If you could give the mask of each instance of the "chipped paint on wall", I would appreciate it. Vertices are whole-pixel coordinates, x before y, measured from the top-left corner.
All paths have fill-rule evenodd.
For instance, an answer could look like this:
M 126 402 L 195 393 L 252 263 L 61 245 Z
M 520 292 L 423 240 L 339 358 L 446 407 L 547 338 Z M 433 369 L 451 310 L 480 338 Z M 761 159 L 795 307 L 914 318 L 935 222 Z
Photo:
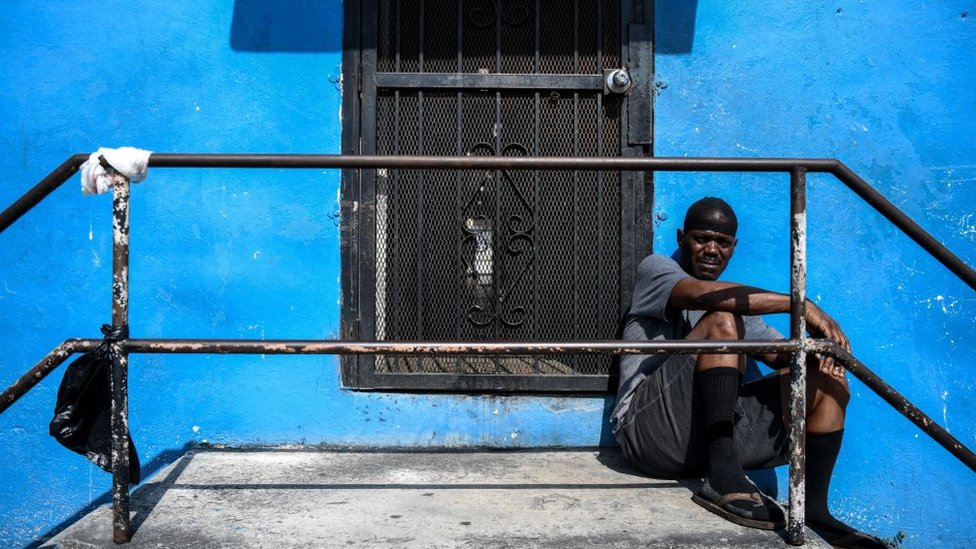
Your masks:
M 680 156 L 823 156 L 841 158 L 969 263 L 976 264 L 976 187 L 976 104 L 972 101 L 976 70 L 976 19 L 964 0 L 919 3 L 793 1 L 782 3 L 656 0 L 659 42 L 655 121 L 656 154 Z M 289 28 L 301 21 L 301 32 L 252 37 L 246 33 L 267 13 L 267 2 L 222 0 L 206 3 L 103 2 L 39 3 L 14 0 L 0 4 L 0 51 L 4 51 L 4 93 L 0 95 L 0 158 L 6 160 L 0 207 L 7 205 L 72 153 L 125 144 L 170 152 L 237 152 L 330 153 L 339 151 L 341 7 L 338 1 L 306 3 L 315 17 L 294 18 L 276 3 Z M 132 191 L 132 334 L 147 337 L 334 338 L 339 325 L 338 174 L 334 171 L 153 170 L 146 182 Z M 339 390 L 336 360 L 324 357 L 141 356 L 132 357 L 130 419 L 136 444 L 148 468 L 172 459 L 188 444 L 311 444 L 414 447 L 591 445 L 606 442 L 605 420 L 609 399 L 358 394 Z M 976 303 L 971 292 L 833 180 L 811 175 L 808 208 L 809 294 L 845 326 L 859 356 L 962 439 L 976 444 L 976 370 L 966 365 L 976 343 Z M 108 197 L 83 197 L 70 182 L 0 237 L 0 382 L 7 383 L 67 336 L 95 337 L 110 313 L 111 215 Z M 945 504 L 976 505 L 974 477 L 857 382 L 833 502 L 839 515 L 879 534 L 907 531 L 906 547 L 965 546 L 976 534 L 973 518 Z M 106 495 L 110 477 L 52 442 L 46 432 L 61 369 L 0 418 L 0 477 L 13 480 L 0 483 L 0 545 L 21 546 Z M 655 247 L 668 250 L 685 207 L 702 194 L 725 195 L 741 214 L 740 242 L 728 278 L 788 290 L 788 179 L 756 175 L 660 174 L 656 178 Z M 82 24 L 94 9 L 127 14 L 126 18 L 101 18 L 98 34 Z M 681 15 L 681 25 L 667 24 L 673 13 Z
M 773 9 L 751 2 L 700 1 L 683 50 L 659 53 L 656 60 L 657 76 L 670 84 L 655 99 L 655 153 L 662 156 L 770 156 L 839 158 L 967 262 L 976 266 L 976 241 L 972 204 L 976 204 L 976 140 L 976 55 L 976 22 L 969 2 L 785 2 Z M 899 390 L 964 441 L 976 440 L 976 373 L 969 363 L 976 354 L 976 295 L 834 179 L 811 174 L 808 201 L 809 296 L 838 320 L 851 340 L 856 355 Z M 904 547 L 965 547 L 976 534 L 976 519 L 956 509 L 976 504 L 976 477 L 855 380 L 845 440 L 832 491 L 834 509 L 843 517 L 886 538 L 905 531 Z M 704 194 L 728 197 L 740 216 L 739 245 L 725 278 L 788 292 L 788 175 L 659 174 L 656 179 L 657 248 L 674 250 L 674 234 L 686 206 Z M 677 3 L 656 0 L 658 35 Z M 772 321 L 785 333 L 786 317 Z M 781 494 L 785 488 L 785 471 L 780 472 Z

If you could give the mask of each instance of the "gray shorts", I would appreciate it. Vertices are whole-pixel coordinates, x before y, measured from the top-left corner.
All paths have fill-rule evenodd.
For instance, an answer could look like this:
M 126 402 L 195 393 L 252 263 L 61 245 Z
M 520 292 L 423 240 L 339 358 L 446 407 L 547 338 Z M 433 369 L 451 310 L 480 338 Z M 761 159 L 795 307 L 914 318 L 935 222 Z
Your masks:
M 691 355 L 672 355 L 655 371 L 643 380 L 636 390 L 616 434 L 625 456 L 641 471 L 652 476 L 664 478 L 687 478 L 704 476 L 707 463 L 707 442 L 698 409 L 701 405 L 693 396 L 695 361 Z M 743 468 L 747 470 L 767 468 L 788 463 L 788 434 L 782 419 L 782 402 L 780 380 L 775 376 L 768 376 L 742 385 L 735 410 L 734 443 Z

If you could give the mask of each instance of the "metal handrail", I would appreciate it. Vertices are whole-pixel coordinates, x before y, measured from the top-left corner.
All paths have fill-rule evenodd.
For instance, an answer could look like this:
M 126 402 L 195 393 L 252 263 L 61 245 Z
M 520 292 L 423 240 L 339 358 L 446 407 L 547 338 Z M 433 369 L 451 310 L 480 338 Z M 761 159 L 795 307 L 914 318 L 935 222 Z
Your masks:
M 788 340 L 733 340 L 631 341 L 609 340 L 558 342 L 479 342 L 474 344 L 454 342 L 412 341 L 276 340 L 231 339 L 128 339 L 123 344 L 124 352 L 146 354 L 275 354 L 298 355 L 373 354 L 429 355 L 448 354 L 527 355 L 592 354 L 624 355 L 629 354 L 743 354 L 787 353 L 795 350 L 795 343 Z M 976 454 L 918 408 L 854 356 L 832 341 L 812 339 L 808 342 L 809 350 L 838 359 L 847 370 L 976 473 Z M 73 354 L 94 350 L 102 339 L 68 339 L 59 345 L 0 395 L 0 414 Z
M 790 174 L 791 292 L 789 341 L 732 342 L 627 342 L 615 341 L 515 343 L 453 342 L 447 343 L 413 342 L 210 340 L 112 340 L 108 342 L 113 365 L 111 373 L 113 481 L 113 539 L 118 543 L 129 542 L 128 415 L 128 353 L 180 352 L 187 353 L 230 352 L 251 354 L 266 353 L 365 354 L 554 354 L 605 353 L 609 354 L 707 352 L 722 353 L 787 352 L 792 355 L 789 386 L 790 454 L 788 540 L 796 544 L 804 543 L 804 495 L 806 388 L 806 361 L 808 354 L 819 352 L 837 357 L 858 378 L 976 472 L 976 455 L 849 354 L 825 341 L 807 338 L 805 326 L 806 296 L 806 175 L 809 171 L 833 174 L 971 287 L 976 290 L 976 272 L 838 160 L 826 159 L 668 158 L 384 156 L 207 154 L 151 154 L 149 167 L 260 168 L 357 168 L 558 170 L 782 172 Z M 113 330 L 123 333 L 128 329 L 129 180 L 114 173 L 113 200 Z M 85 155 L 74 155 L 0 215 L 0 233 L 78 171 Z M 62 344 L 0 396 L 0 413 L 75 351 L 98 344 L 98 340 L 70 340 Z
M 148 167 L 191 168 L 332 168 L 496 169 L 527 170 L 533 169 L 572 170 L 652 171 L 787 172 L 793 169 L 801 169 L 809 173 L 830 173 L 939 261 L 970 287 L 976 291 L 976 272 L 841 161 L 834 159 L 782 158 L 692 158 L 670 157 L 636 158 L 570 157 L 485 157 L 260 154 L 186 154 L 152 153 Z M 75 153 L 33 188 L 0 214 L 0 233 L 71 177 L 89 156 Z
M 0 234 L 23 215 L 32 209 L 77 172 L 88 157 L 88 155 L 76 154 L 67 159 L 59 166 L 52 171 L 37 184 L 2 212 L 0 212 Z

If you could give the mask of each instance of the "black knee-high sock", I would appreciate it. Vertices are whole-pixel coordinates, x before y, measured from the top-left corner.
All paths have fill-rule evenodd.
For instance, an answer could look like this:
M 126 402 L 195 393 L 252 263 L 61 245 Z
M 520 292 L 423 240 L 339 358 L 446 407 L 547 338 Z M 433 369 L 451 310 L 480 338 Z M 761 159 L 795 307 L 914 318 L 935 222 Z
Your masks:
M 823 434 L 806 434 L 806 519 L 812 528 L 829 536 L 839 536 L 852 532 L 853 528 L 839 521 L 830 513 L 828 505 L 828 493 L 833 470 L 840 450 L 844 430 Z
M 707 439 L 709 454 L 707 476 L 709 484 L 718 492 L 724 494 L 735 492 L 754 493 L 755 487 L 747 481 L 735 450 L 733 435 L 735 405 L 737 401 L 741 376 L 737 368 L 727 367 L 719 367 L 696 372 L 695 377 L 695 389 L 702 404 L 701 411 Z

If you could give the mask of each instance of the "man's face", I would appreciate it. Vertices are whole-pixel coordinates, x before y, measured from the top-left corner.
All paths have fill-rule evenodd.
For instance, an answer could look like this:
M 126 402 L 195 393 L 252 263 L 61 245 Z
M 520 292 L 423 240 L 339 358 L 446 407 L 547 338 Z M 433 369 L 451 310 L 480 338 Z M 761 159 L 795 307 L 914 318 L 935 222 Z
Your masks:
M 698 229 L 691 229 L 686 231 L 678 230 L 677 234 L 679 247 L 681 251 L 680 265 L 689 274 L 695 278 L 703 280 L 716 280 L 726 268 L 734 252 L 737 241 L 735 237 L 718 231 Z

